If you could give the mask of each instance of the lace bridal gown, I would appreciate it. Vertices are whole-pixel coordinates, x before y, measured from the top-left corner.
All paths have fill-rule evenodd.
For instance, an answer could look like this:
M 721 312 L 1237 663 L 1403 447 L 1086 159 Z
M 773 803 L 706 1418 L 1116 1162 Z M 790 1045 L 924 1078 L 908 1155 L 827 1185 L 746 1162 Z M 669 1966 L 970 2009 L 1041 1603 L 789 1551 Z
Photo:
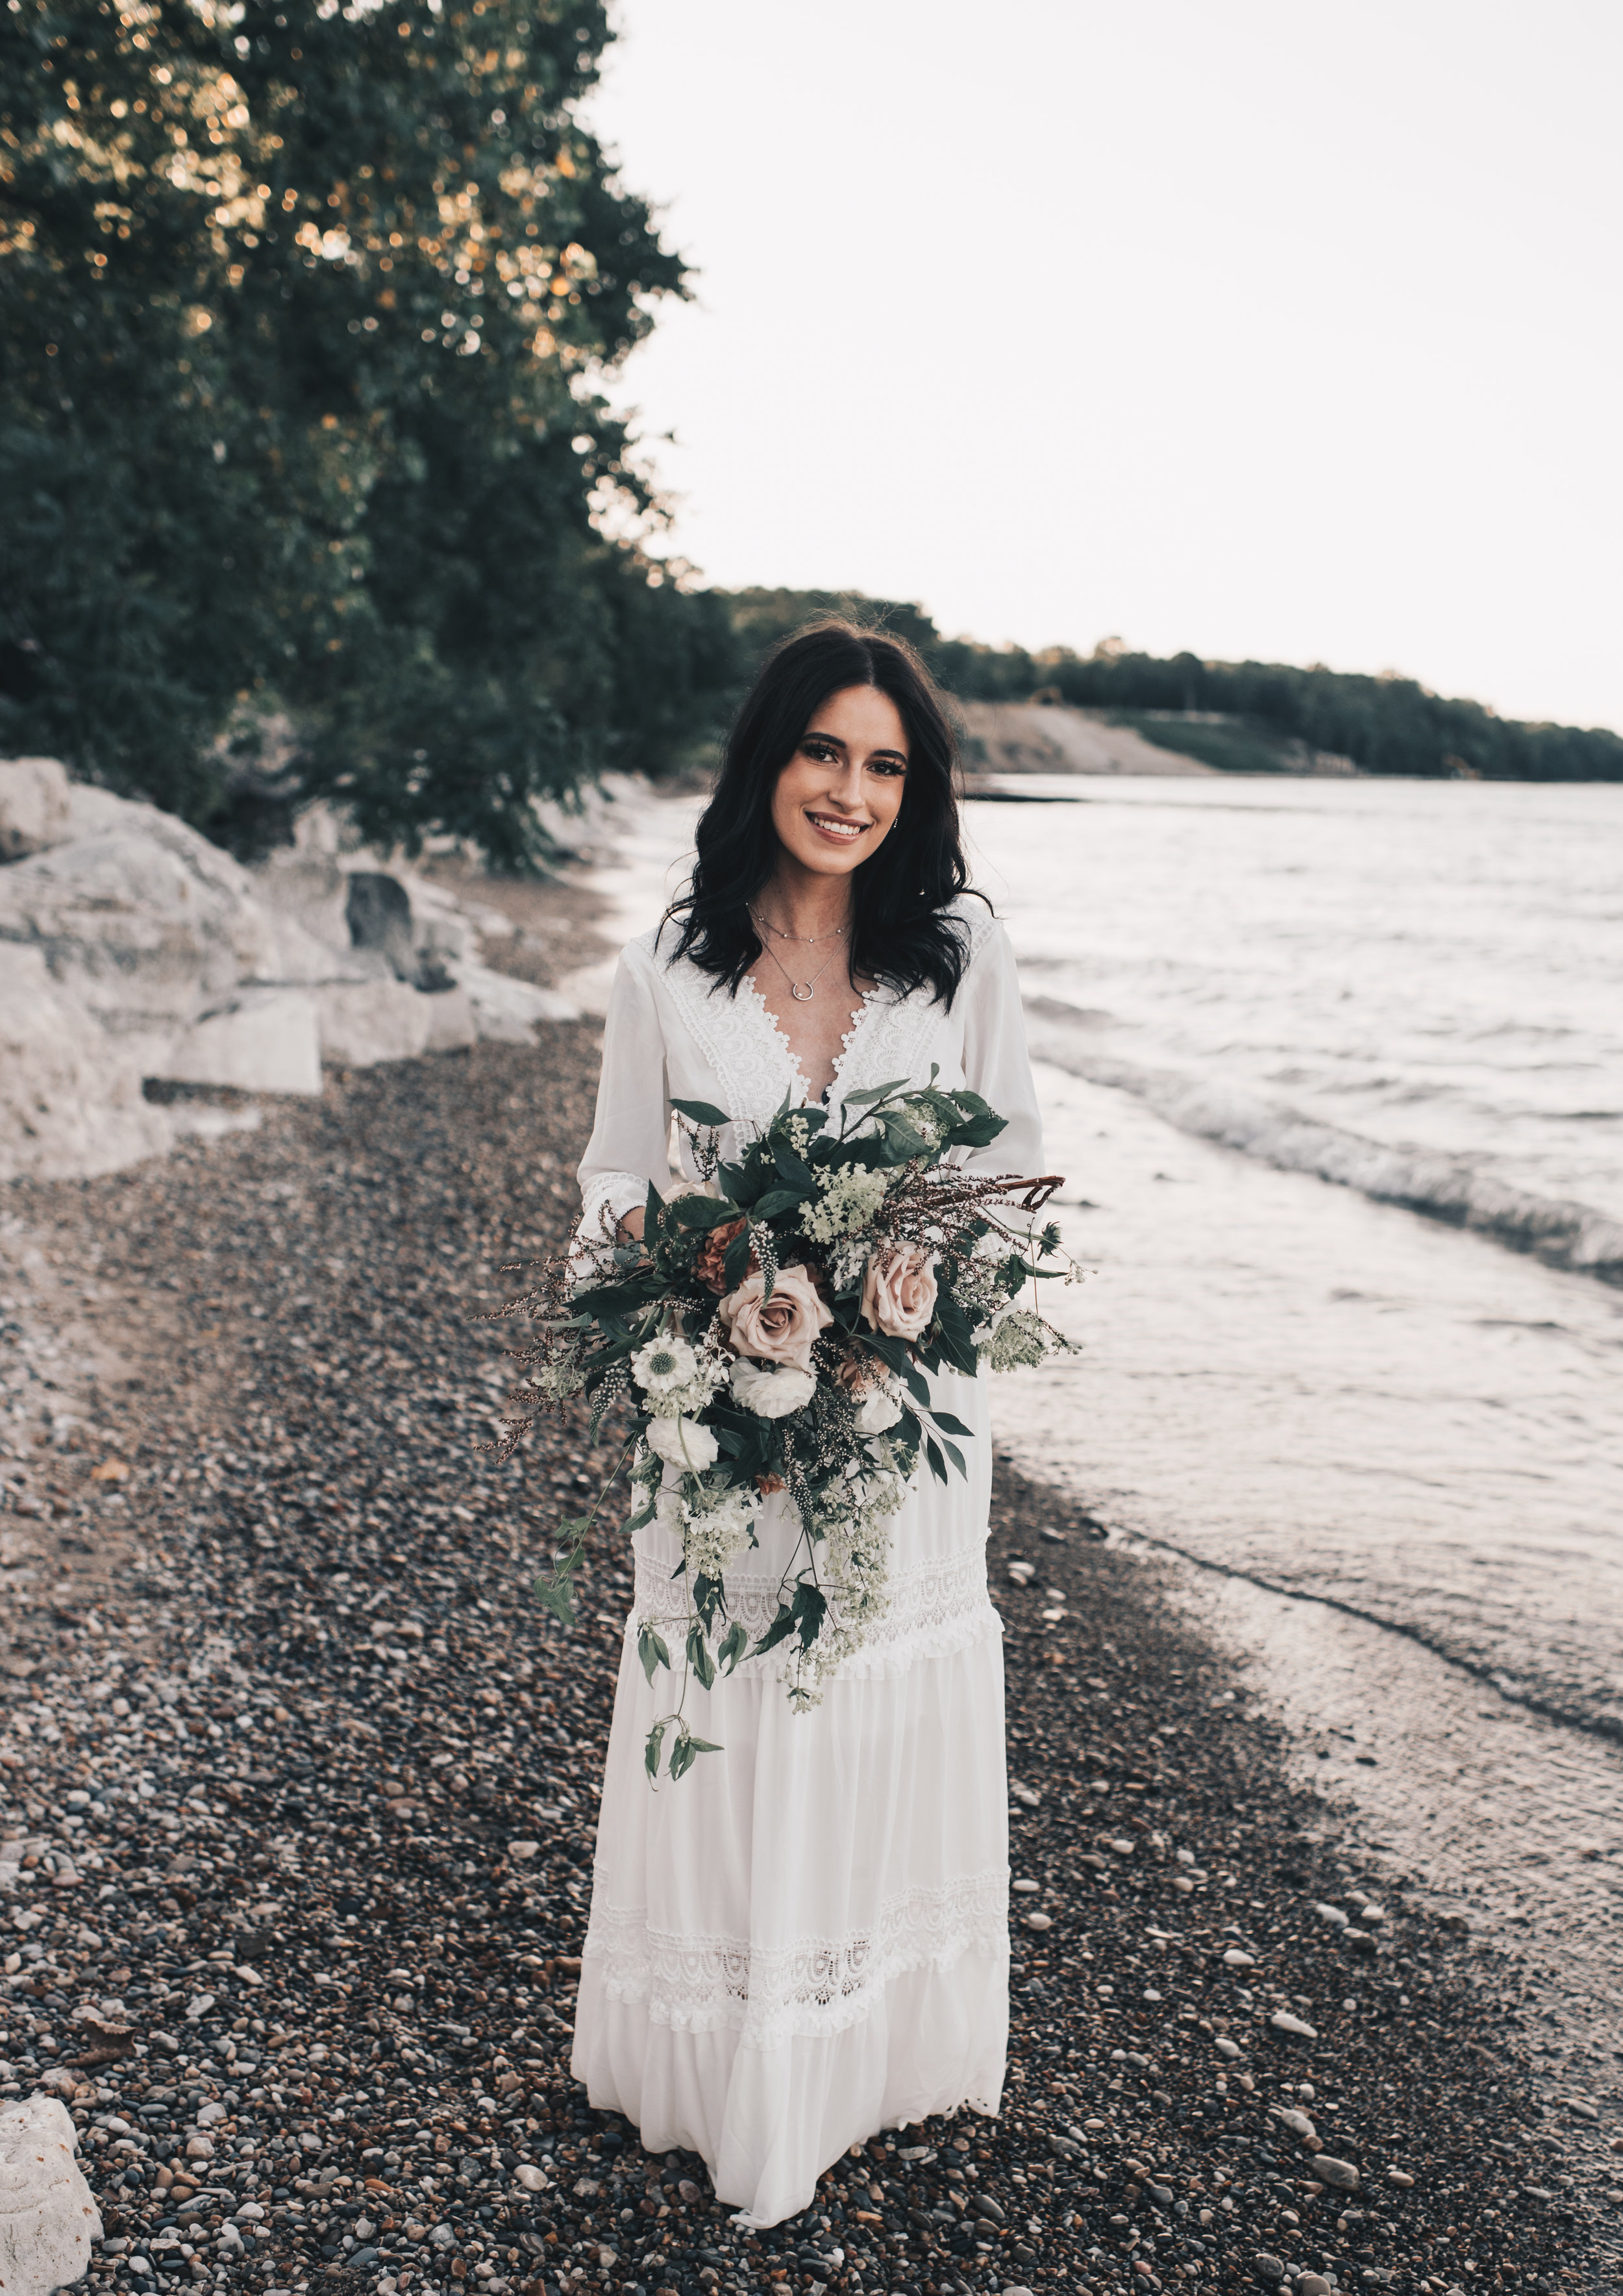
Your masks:
M 818 1709 L 793 1714 L 770 1655 L 687 1697 L 692 1726 L 724 1748 L 652 1791 L 643 1766 L 645 1733 L 673 1696 L 663 1670 L 648 1685 L 635 1651 L 635 1621 L 680 1616 L 670 1582 L 679 1542 L 655 1524 L 635 1534 L 635 1584 L 608 1751 L 571 2062 L 593 2104 L 629 2117 L 648 2150 L 693 2149 L 709 2163 L 717 2196 L 766 2226 L 807 2207 L 820 2173 L 854 2141 L 966 2103 L 989 2114 L 1000 2103 L 1007 2034 L 1007 1820 L 1001 1629 L 985 1580 L 990 1456 L 984 1381 L 949 1374 L 934 1381 L 937 1402 L 973 1429 L 969 1480 L 925 1477 L 895 1517 L 891 1607 L 875 1636 L 829 1681 Z M 610 1003 L 595 1128 L 579 1171 L 587 1232 L 644 1202 L 650 1181 L 667 1185 L 669 1099 L 704 1099 L 729 1111 L 739 1131 L 765 1127 L 785 1096 L 809 1097 L 788 1043 L 748 980 L 734 997 L 686 961 L 669 962 L 670 927 L 625 949 Z M 955 1155 L 975 1168 L 1033 1175 L 1042 1171 L 1039 1122 L 1012 956 L 1004 930 L 978 901 L 956 903 L 970 944 L 965 976 L 950 1013 L 920 993 L 870 992 L 848 1036 L 829 1096 L 902 1078 L 974 1088 L 1010 1120 L 991 1148 Z M 759 1543 L 726 1575 L 732 1614 L 758 1634 L 775 1611 L 778 1578 L 796 1540 L 779 1498 L 757 1519 Z

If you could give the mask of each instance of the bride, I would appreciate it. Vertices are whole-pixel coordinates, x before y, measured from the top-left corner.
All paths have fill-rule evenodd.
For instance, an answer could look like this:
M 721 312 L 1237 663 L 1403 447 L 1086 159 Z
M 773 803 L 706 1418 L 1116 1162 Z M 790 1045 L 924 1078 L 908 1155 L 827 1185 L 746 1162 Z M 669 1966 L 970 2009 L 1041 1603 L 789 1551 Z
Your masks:
M 963 2105 L 998 2111 L 1007 2040 L 1007 1817 L 1000 1626 L 985 1582 L 991 1452 L 983 1381 L 947 1372 L 934 1381 L 935 1401 L 974 1431 L 968 1481 L 924 1479 L 895 1516 L 889 1610 L 808 1715 L 791 1712 L 770 1655 L 687 1695 L 694 1732 L 718 1743 L 677 1784 L 647 1780 L 643 1743 L 666 1692 L 644 1680 L 635 1628 L 651 1620 L 678 1643 L 680 1538 L 656 1521 L 635 1535 L 635 1604 L 621 1661 L 603 1786 L 571 2065 L 593 2103 L 635 2122 L 648 2150 L 693 2149 L 709 2163 L 717 2197 L 766 2226 L 807 2207 L 821 2172 L 853 2142 Z M 775 651 L 739 714 L 714 797 L 699 824 L 690 890 L 621 956 L 608 1014 L 595 1128 L 580 1169 L 585 1232 L 639 1236 L 650 1183 L 667 1189 L 672 1098 L 703 1100 L 728 1111 L 727 1157 L 778 1110 L 901 1079 L 973 1088 L 1009 1120 L 990 1149 L 953 1152 L 974 1168 L 1034 1176 L 1043 1171 L 1038 1117 L 1012 951 L 988 904 L 964 891 L 950 727 L 923 665 L 897 638 L 831 621 L 803 630 Z M 758 1635 L 770 1619 L 799 1529 L 776 1496 L 756 1521 L 758 1542 L 727 1575 L 729 1611 Z

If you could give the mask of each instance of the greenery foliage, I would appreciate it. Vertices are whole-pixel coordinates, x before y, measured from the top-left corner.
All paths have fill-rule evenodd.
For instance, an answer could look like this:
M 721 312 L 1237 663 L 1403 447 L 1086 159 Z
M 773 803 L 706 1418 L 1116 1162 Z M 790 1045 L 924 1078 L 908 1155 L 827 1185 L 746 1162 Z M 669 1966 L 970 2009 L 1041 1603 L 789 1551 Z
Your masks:
M 658 508 L 593 380 L 646 331 L 654 299 L 683 291 L 683 270 L 576 116 L 609 36 L 602 0 L 395 0 L 365 8 L 314 0 L 8 0 L 0 34 L 0 749 L 56 751 L 79 770 L 229 832 L 234 769 L 227 728 L 288 713 L 298 789 L 345 800 L 375 837 L 461 832 L 510 865 L 535 858 L 540 840 L 529 802 L 608 763 L 657 766 L 713 722 L 734 662 L 725 609 L 652 563 L 641 547 Z
M 895 629 L 917 646 L 939 683 L 963 701 L 1025 702 L 1036 698 L 1106 710 L 1140 726 L 1147 737 L 1215 765 L 1249 770 L 1279 769 L 1290 765 L 1290 745 L 1345 757 L 1368 772 L 1441 777 L 1463 772 L 1488 779 L 1576 781 L 1623 779 L 1623 738 L 1609 731 L 1504 720 L 1479 702 L 1439 697 L 1413 679 L 1259 663 L 1204 662 L 1190 652 L 1163 659 L 1128 651 L 1109 639 L 1086 657 L 1064 647 L 1031 652 L 943 637 L 920 606 L 843 593 L 752 589 L 731 594 L 734 624 L 747 652 L 759 649 L 812 614 L 836 611 Z M 1233 725 L 1149 721 L 1142 712 L 1219 713 Z

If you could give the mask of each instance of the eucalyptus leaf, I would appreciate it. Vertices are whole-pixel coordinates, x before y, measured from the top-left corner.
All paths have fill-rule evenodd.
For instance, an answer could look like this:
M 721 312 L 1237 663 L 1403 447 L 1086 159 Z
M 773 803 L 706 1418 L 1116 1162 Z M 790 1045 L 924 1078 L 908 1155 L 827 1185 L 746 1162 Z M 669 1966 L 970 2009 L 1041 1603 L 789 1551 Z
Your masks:
M 645 1770 L 650 1778 L 655 1777 L 659 1771 L 661 1748 L 668 1726 L 666 1721 L 659 1721 L 650 1729 L 645 1744 Z
M 670 1103 L 672 1108 L 702 1128 L 718 1130 L 727 1126 L 731 1120 L 727 1114 L 705 1101 L 675 1099 Z
M 645 1625 L 638 1630 L 638 1654 L 648 1681 L 652 1684 L 656 1667 L 662 1665 L 668 1669 L 670 1662 L 668 1647 L 655 1629 Z

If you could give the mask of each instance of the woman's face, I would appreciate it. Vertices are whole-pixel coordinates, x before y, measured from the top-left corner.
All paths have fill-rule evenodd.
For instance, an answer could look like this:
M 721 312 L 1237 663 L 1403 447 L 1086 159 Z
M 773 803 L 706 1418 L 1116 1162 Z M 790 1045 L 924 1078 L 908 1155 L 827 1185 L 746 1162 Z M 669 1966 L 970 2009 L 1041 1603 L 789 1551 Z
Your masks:
M 909 752 L 903 720 L 891 699 L 878 689 L 858 685 L 830 695 L 814 714 L 791 758 L 780 773 L 773 800 L 772 820 L 778 839 L 789 856 L 808 871 L 822 875 L 848 875 L 875 852 L 895 822 L 902 803 Z

